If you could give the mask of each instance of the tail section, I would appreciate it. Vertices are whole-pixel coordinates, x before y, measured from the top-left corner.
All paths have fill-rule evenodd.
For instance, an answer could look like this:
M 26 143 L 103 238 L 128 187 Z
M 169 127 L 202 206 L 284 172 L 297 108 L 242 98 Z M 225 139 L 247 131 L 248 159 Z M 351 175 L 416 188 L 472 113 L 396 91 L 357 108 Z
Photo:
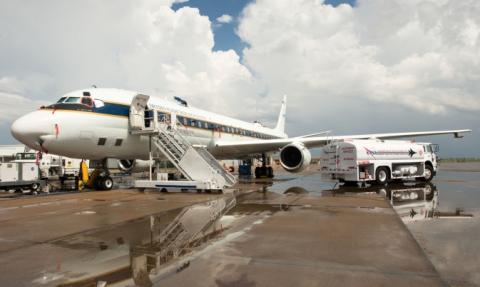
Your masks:
M 282 103 L 281 108 L 278 119 L 277 124 L 275 128 L 275 130 L 281 133 L 285 134 L 285 129 L 286 111 L 287 97 L 288 96 L 284 95 Z

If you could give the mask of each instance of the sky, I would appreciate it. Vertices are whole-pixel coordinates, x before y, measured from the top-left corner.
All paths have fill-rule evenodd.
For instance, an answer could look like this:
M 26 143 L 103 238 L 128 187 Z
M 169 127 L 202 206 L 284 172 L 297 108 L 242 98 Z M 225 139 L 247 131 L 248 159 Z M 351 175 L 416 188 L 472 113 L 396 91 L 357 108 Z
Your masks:
M 480 135 L 480 2 L 476 0 L 360 0 L 354 1 L 324 0 L 138 0 L 72 1 L 52 0 L 36 1 L 22 0 L 16 1 L 0 0 L 0 144 L 15 143 L 9 132 L 10 123 L 22 114 L 54 101 L 67 92 L 92 86 L 123 88 L 168 98 L 181 96 L 197 107 L 249 121 L 259 120 L 266 125 L 274 126 L 283 94 L 288 95 L 287 134 L 294 136 L 329 130 L 335 135 L 470 128 L 474 131 L 460 141 L 447 136 L 419 139 L 441 144 L 441 156 L 479 156 Z

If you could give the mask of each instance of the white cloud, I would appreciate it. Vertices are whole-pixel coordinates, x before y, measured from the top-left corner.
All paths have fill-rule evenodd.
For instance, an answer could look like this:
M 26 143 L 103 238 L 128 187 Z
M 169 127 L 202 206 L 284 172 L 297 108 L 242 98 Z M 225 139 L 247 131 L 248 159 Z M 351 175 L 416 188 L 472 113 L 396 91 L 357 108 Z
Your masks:
M 45 100 L 52 101 L 67 91 L 90 86 L 125 88 L 168 97 L 175 95 L 184 96 L 192 105 L 249 120 L 258 119 L 272 123 L 275 119 L 282 94 L 289 94 L 288 125 L 291 134 L 310 133 L 323 128 L 343 132 L 408 130 L 424 128 L 465 127 L 465 123 L 478 123 L 480 76 L 480 2 L 475 0 L 409 0 L 403 1 L 359 0 L 356 7 L 323 5 L 323 1 L 257 0 L 248 5 L 239 21 L 238 34 L 248 45 L 242 59 L 233 51 L 214 51 L 213 23 L 196 8 L 184 7 L 175 11 L 170 7 L 179 0 L 103 1 L 87 0 L 68 3 L 60 0 L 22 1 L 0 1 L 0 93 L 6 104 L 0 106 L 1 120 L 6 121 L 17 116 L 11 113 L 13 103 L 17 101 L 32 109 Z M 216 22 L 233 20 L 223 14 Z
M 225 14 L 223 14 L 223 15 L 217 18 L 217 22 L 224 24 L 231 23 L 233 19 L 231 15 Z
M 326 101 L 341 98 L 362 98 L 366 100 L 402 105 L 420 112 L 445 113 L 450 110 L 480 111 L 480 47 L 478 39 L 480 31 L 480 3 L 476 1 L 433 1 L 425 0 L 395 1 L 367 0 L 358 2 L 358 7 L 353 8 L 348 5 L 341 5 L 335 8 L 315 1 L 258 0 L 252 3 L 243 13 L 238 31 L 239 35 L 250 46 L 244 50 L 245 62 L 268 87 L 271 92 L 277 94 L 283 92 L 296 95 L 303 102 L 314 103 L 317 107 Z
M 25 97 L 19 94 L 23 94 L 29 89 L 24 85 L 27 84 L 15 78 L 11 77 L 2 77 L 0 80 L 0 99 L 1 103 L 0 108 L 0 123 L 16 118 L 28 112 L 38 108 L 43 105 L 48 103 L 45 101 L 37 100 L 33 100 L 29 98 Z M 32 79 L 30 83 L 36 85 L 35 79 Z
M 47 103 L 44 101 L 32 101 L 31 99 L 24 97 L 20 95 L 0 92 L 0 97 L 2 106 L 2 110 L 0 113 L 0 123 L 3 123 L 3 121 L 8 121 L 14 118 L 20 117 L 26 113 L 39 108 Z
M 213 51 L 214 41 L 211 21 L 196 8 L 184 7 L 175 11 L 170 7 L 175 0 L 111 1 L 101 2 L 90 0 L 66 4 L 60 0 L 51 0 L 43 3 L 31 2 L 14 2 L 4 1 L 0 3 L 0 55 L 0 79 L 13 82 L 8 85 L 11 92 L 38 99 L 54 100 L 66 92 L 94 84 L 100 87 L 114 87 L 138 90 L 171 98 L 175 95 L 183 96 L 192 103 L 213 110 L 220 110 L 237 116 L 240 112 L 235 108 L 247 94 L 254 99 L 258 93 L 254 78 L 248 69 L 240 63 L 238 55 L 233 51 Z M 254 116 L 253 100 L 248 113 L 243 113 L 243 117 Z M 21 88 L 15 86 L 15 81 L 22 83 Z M 4 110 L 0 105 L 0 114 Z

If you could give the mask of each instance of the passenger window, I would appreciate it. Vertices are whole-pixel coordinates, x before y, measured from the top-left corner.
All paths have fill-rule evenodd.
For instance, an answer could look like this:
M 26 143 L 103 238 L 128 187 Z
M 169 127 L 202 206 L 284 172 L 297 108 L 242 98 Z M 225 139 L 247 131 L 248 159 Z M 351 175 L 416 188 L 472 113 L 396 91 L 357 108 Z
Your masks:
M 115 144 L 115 146 L 121 146 L 123 141 L 123 139 L 116 139 Z
M 164 113 L 162 112 L 158 112 L 158 121 L 161 122 L 165 122 L 169 121 L 169 114 Z
M 106 138 L 99 138 L 98 143 L 99 146 L 104 146 L 106 143 Z

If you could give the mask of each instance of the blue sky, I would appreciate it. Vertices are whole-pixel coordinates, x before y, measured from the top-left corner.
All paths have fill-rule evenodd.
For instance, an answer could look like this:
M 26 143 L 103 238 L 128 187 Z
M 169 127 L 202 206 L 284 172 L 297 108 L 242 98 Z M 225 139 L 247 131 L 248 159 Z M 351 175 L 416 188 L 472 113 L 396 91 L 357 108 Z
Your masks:
M 238 24 L 238 18 L 245 6 L 254 0 L 189 0 L 189 1 L 172 5 L 175 11 L 185 6 L 195 7 L 199 9 L 201 14 L 209 17 L 210 21 L 214 24 L 213 28 L 215 40 L 214 50 L 225 50 L 234 49 L 238 55 L 242 56 L 241 52 L 245 45 L 236 34 L 235 31 Z M 340 4 L 345 3 L 354 6 L 357 0 L 325 0 L 325 3 L 330 5 L 337 6 Z M 227 24 L 215 25 L 219 24 L 216 19 L 225 14 L 227 14 L 233 17 L 233 21 Z

